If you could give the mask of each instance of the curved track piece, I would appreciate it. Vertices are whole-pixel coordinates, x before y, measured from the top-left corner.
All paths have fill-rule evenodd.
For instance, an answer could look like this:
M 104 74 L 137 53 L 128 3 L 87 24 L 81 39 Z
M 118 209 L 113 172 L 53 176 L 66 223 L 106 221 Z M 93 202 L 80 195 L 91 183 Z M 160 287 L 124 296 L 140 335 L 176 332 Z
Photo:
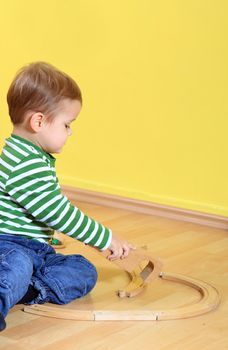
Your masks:
M 194 304 L 178 307 L 174 309 L 160 310 L 129 310 L 125 311 L 99 310 L 81 310 L 67 309 L 52 305 L 33 305 L 24 307 L 24 311 L 30 313 L 38 315 L 59 318 L 73 320 L 81 320 L 106 321 L 110 320 L 114 321 L 127 320 L 170 320 L 188 318 L 201 315 L 215 309 L 218 306 L 220 299 L 218 291 L 212 286 L 204 282 L 185 276 L 177 274 L 168 274 L 162 273 L 160 277 L 164 280 L 167 280 L 179 283 L 184 284 L 196 290 L 200 293 L 201 299 Z
M 157 258 L 154 257 L 149 253 L 144 250 L 140 249 L 135 249 L 137 250 L 132 250 L 127 258 L 123 259 L 114 260 L 113 262 L 120 268 L 128 273 L 131 279 L 130 283 L 126 287 L 122 289 L 117 292 L 120 298 L 127 297 L 132 297 L 138 295 L 144 288 L 149 283 L 160 276 L 162 265 L 161 261 Z M 103 255 L 107 258 L 107 252 L 104 252 Z

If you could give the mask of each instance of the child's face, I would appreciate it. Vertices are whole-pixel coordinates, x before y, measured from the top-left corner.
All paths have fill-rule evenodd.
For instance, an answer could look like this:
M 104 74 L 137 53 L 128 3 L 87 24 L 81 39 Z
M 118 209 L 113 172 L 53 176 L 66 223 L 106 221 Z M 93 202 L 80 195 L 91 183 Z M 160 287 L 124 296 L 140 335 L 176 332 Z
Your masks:
M 43 150 L 49 153 L 60 153 L 69 136 L 73 133 L 70 126 L 71 122 L 75 120 L 79 113 L 81 109 L 81 103 L 77 100 L 64 99 L 61 103 L 61 107 L 57 112 L 52 122 L 50 123 L 45 123 L 45 124 L 42 130 L 39 134 L 39 143 Z

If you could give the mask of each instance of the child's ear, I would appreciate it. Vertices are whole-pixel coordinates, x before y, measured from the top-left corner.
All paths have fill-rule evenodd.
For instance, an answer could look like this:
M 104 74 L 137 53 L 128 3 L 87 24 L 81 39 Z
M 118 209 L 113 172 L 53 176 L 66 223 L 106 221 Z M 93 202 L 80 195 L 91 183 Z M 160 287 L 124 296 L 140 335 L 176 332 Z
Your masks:
M 43 127 L 44 119 L 44 115 L 42 113 L 38 112 L 35 113 L 34 112 L 30 118 L 30 125 L 31 129 L 35 132 L 37 132 L 41 131 L 42 127 Z

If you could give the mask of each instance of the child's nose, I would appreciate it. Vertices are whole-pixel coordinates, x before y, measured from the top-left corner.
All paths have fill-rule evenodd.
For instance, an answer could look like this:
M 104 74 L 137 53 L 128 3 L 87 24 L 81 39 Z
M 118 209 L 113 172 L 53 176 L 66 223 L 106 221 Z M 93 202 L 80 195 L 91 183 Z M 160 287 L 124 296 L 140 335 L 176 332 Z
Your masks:
M 71 136 L 72 135 L 72 131 L 69 127 L 68 132 L 68 136 Z

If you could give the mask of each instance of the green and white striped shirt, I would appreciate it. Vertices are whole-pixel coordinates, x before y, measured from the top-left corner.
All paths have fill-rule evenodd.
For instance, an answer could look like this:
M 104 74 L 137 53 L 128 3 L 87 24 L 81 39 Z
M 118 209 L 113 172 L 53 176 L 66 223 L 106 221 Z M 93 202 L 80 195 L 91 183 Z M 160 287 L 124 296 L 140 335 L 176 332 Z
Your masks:
M 6 141 L 0 159 L 0 234 L 7 234 L 18 235 L 45 242 L 52 238 L 55 230 L 66 234 L 80 241 L 103 250 L 109 247 L 111 242 L 112 234 L 111 230 L 87 216 L 78 208 L 70 203 L 67 197 L 62 194 L 56 175 L 55 166 L 55 159 L 52 155 L 45 152 L 40 148 L 29 141 L 16 135 L 12 134 Z

